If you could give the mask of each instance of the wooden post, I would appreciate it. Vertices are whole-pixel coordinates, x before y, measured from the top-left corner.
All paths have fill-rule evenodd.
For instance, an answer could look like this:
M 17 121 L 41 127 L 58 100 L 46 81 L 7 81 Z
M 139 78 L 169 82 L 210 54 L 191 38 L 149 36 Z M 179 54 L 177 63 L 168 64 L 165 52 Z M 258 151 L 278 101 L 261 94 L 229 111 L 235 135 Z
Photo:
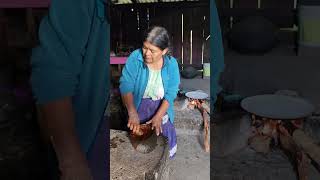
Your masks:
M 310 164 L 310 160 L 305 153 L 302 148 L 297 145 L 295 141 L 290 135 L 286 128 L 284 128 L 281 124 L 279 127 L 279 135 L 280 143 L 282 148 L 294 161 L 298 171 L 299 180 L 307 180 L 307 170 Z
M 183 52 L 184 48 L 184 40 L 183 42 L 184 34 L 184 17 L 182 12 L 181 19 L 182 23 L 181 24 L 181 30 L 182 28 L 181 33 L 182 38 L 181 39 L 182 43 L 181 52 L 182 69 L 183 71 L 184 59 L 184 50 Z
M 294 131 L 292 135 L 293 139 L 297 145 L 303 149 L 310 157 L 315 163 L 320 166 L 320 148 L 313 140 L 313 139 L 306 135 L 302 130 L 298 129 Z
M 192 63 L 192 29 L 190 32 L 190 66 Z
M 36 39 L 36 30 L 34 17 L 33 13 L 33 9 L 31 8 L 27 8 L 26 11 L 26 19 L 27 27 L 28 41 L 32 44 L 33 44 L 35 39 Z
M 210 152 L 210 148 L 209 135 L 209 120 L 208 109 L 210 112 L 210 109 L 206 106 L 204 102 L 200 102 L 199 100 L 196 100 L 196 105 L 197 107 L 200 111 L 202 115 L 204 123 L 204 135 L 203 133 L 204 139 L 204 146 L 205 152 Z

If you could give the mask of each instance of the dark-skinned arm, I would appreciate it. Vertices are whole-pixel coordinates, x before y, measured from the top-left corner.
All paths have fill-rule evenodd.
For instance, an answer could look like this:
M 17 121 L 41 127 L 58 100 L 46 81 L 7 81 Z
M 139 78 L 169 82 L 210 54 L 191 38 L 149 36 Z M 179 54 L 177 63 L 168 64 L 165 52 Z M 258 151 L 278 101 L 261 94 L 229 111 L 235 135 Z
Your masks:
M 133 133 L 139 134 L 140 132 L 140 123 L 138 114 L 133 102 L 134 102 L 133 99 L 134 99 L 132 93 L 129 92 L 129 93 L 122 95 L 122 100 L 128 112 L 129 120 L 128 118 L 128 123 L 127 125 L 129 129 L 133 131 Z
M 79 179 L 88 180 L 92 179 L 89 169 L 87 165 L 87 161 L 85 157 L 85 153 L 81 149 L 79 140 L 76 134 L 74 113 L 72 107 L 71 98 L 67 97 L 62 99 L 54 101 L 38 106 L 40 115 L 39 122 L 41 128 L 45 133 L 46 139 L 51 142 L 57 155 L 58 160 L 60 169 L 62 173 L 61 179 Z
M 92 21 L 95 14 L 95 1 L 77 0 L 79 1 L 72 0 L 68 1 L 60 0 L 51 1 L 48 15 L 43 18 L 39 28 L 39 46 L 33 49 L 31 61 L 32 70 L 31 81 L 33 92 L 38 105 L 39 119 L 39 123 L 48 143 L 52 144 L 57 156 L 60 169 L 62 173 L 61 179 L 76 180 L 88 180 L 92 179 L 86 158 L 85 150 L 80 147 L 80 140 L 77 135 L 75 129 L 75 116 L 71 100 L 77 90 L 79 83 L 79 76 L 81 72 L 83 60 L 83 56 L 86 51 L 88 39 L 90 34 Z
M 160 133 L 162 133 L 162 127 L 161 129 L 162 121 L 162 117 L 166 114 L 167 110 L 169 107 L 169 103 L 168 101 L 164 99 L 161 104 L 160 107 L 157 112 L 149 122 L 146 123 L 152 123 L 152 129 L 155 129 L 156 130 L 156 134 L 159 136 Z

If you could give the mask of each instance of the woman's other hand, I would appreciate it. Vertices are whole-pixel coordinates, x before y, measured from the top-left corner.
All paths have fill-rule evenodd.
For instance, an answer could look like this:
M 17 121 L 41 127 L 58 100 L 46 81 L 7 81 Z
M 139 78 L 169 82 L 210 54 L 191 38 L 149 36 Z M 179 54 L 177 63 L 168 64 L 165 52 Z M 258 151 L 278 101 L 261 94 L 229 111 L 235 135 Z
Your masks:
M 162 126 L 161 128 L 162 122 L 162 118 L 157 116 L 154 116 L 151 120 L 146 123 L 147 124 L 153 123 L 152 124 L 152 130 L 156 129 L 155 130 L 158 137 L 160 134 L 161 132 L 162 134 Z
M 129 117 L 127 127 L 130 128 L 131 132 L 132 130 L 134 134 L 138 134 L 139 136 L 140 132 L 140 122 L 139 117 L 137 113 L 138 112 L 133 111 L 128 113 Z

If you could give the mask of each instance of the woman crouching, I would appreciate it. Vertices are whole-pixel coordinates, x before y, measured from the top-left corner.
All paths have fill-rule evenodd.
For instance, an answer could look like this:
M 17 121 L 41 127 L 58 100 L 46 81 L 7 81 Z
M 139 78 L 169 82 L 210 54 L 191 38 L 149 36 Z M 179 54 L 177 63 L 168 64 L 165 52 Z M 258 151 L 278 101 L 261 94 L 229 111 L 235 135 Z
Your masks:
M 163 135 L 168 139 L 170 160 L 173 158 L 177 150 L 177 143 L 176 132 L 174 126 L 174 101 L 177 95 L 180 82 L 179 68 L 176 59 L 168 54 L 169 46 L 169 36 L 167 31 L 164 27 L 155 26 L 147 31 L 144 36 L 142 48 L 132 52 L 128 58 L 124 67 L 120 81 L 120 91 L 129 116 L 127 125 L 133 133 L 137 134 L 141 133 L 140 124 L 151 124 L 157 135 Z

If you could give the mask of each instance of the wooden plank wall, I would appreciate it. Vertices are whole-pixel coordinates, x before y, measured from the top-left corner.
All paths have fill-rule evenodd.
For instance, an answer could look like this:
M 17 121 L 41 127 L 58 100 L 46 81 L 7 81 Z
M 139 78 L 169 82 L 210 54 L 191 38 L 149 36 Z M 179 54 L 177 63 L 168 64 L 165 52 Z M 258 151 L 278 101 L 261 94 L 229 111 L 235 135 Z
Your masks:
M 233 23 L 237 23 L 243 18 L 247 16 L 260 15 L 265 17 L 272 21 L 276 25 L 280 28 L 292 28 L 296 23 L 297 25 L 296 18 L 296 11 L 294 8 L 294 0 L 261 0 L 260 8 L 258 8 L 258 0 L 233 0 L 233 9 L 230 8 L 230 0 L 216 0 L 220 17 L 221 25 L 225 35 L 230 29 L 230 17 L 233 16 Z M 294 43 L 295 39 L 295 32 L 286 31 L 286 32 L 280 31 L 280 40 L 285 43 Z
M 295 18 L 296 12 L 294 8 L 294 0 L 261 0 L 260 8 L 258 8 L 258 0 L 233 0 L 233 9 L 230 8 L 230 0 L 217 0 L 218 7 L 221 17 L 227 17 L 234 16 L 235 19 L 240 18 L 247 16 L 254 15 L 261 15 L 266 17 L 272 20 L 276 24 L 280 27 L 292 27 Z
M 206 37 L 209 36 L 210 30 L 209 20 L 210 16 L 209 1 L 205 4 L 201 3 L 202 4 L 193 3 L 194 5 L 185 7 L 182 5 L 177 7 L 177 4 L 172 6 L 168 5 L 163 5 L 160 3 L 151 4 L 142 6 L 115 6 L 113 10 L 116 13 L 113 13 L 111 25 L 111 49 L 115 49 L 117 45 L 121 44 L 134 46 L 136 48 L 140 48 L 142 44 L 140 40 L 144 31 L 148 28 L 147 13 L 147 9 L 149 9 L 149 26 L 158 25 L 165 27 L 168 31 L 171 39 L 172 55 L 178 60 L 181 65 L 183 55 L 184 65 L 190 65 L 190 30 L 193 36 L 192 41 L 192 66 L 202 68 L 202 60 L 201 56 L 202 44 L 205 41 L 204 52 L 204 62 L 210 62 L 210 55 L 209 48 L 210 50 L 209 40 L 205 42 Z M 182 15 L 183 13 L 184 20 L 183 45 L 182 42 Z M 138 31 L 137 12 L 139 12 L 139 29 Z M 184 50 L 182 56 L 182 45 Z M 202 32 L 204 29 L 204 39 Z M 204 20 L 204 16 L 207 18 Z
M 2 58 L 0 60 L 0 64 L 2 64 L 2 63 L 6 57 L 8 49 L 8 42 L 7 38 L 8 24 L 7 19 L 0 17 L 0 40 L 1 38 L 0 45 L 0 55 Z

